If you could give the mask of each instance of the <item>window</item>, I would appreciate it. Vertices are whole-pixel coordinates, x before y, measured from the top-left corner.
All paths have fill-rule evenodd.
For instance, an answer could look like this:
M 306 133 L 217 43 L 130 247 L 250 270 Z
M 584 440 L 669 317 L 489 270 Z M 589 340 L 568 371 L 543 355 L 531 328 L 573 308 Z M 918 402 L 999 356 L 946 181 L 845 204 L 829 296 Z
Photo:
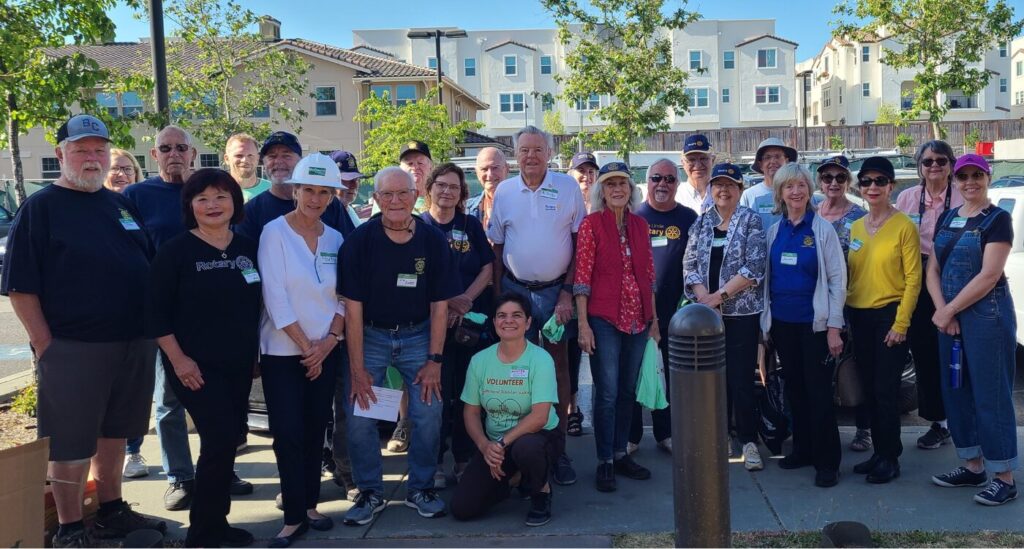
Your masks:
M 392 94 L 390 86 L 375 85 L 371 87 L 371 93 L 376 96 L 383 99 L 390 100 Z
M 862 51 L 861 60 L 864 62 L 869 62 L 870 60 L 870 46 L 862 46 Z
M 576 109 L 581 111 L 586 110 L 595 110 L 600 108 L 600 97 L 597 93 L 592 93 L 588 98 L 584 99 L 578 100 L 576 104 Z
M 821 91 L 823 108 L 829 108 L 831 105 L 831 100 L 830 87 L 824 87 Z
M 870 83 L 866 82 L 862 84 L 862 93 L 863 97 L 869 97 L 871 96 L 870 87 Z
M 689 88 L 685 90 L 689 97 L 689 106 L 697 108 L 705 108 L 709 106 L 709 97 L 708 88 Z
M 469 77 L 476 76 L 476 58 L 464 58 L 464 76 Z
M 735 65 L 735 51 L 725 51 L 723 61 L 723 69 L 734 69 Z
M 270 109 L 269 104 L 261 107 L 257 107 L 251 112 L 250 117 L 255 118 L 270 118 Z
M 503 57 L 504 69 L 504 75 L 509 76 L 517 76 L 518 72 L 517 61 L 517 57 L 514 55 L 507 55 Z
M 950 109 L 973 109 L 978 108 L 978 99 L 977 95 L 971 96 L 964 95 L 962 91 L 953 89 L 955 90 L 946 90 L 946 100 Z
M 132 92 L 128 91 L 121 94 L 122 111 L 124 116 L 130 118 L 136 117 L 143 112 L 143 103 L 140 95 L 136 92 Z
M 336 116 L 338 111 L 336 95 L 336 88 L 333 86 L 317 86 L 315 89 L 315 112 L 316 116 Z
M 830 72 L 830 58 L 827 54 L 824 59 L 824 73 L 827 73 L 826 74 Z
M 205 153 L 199 154 L 200 166 L 202 168 L 220 168 L 220 160 L 217 154 Z
M 1002 93 L 1006 93 L 1008 89 L 1008 79 L 1004 78 L 1000 78 L 999 83 L 999 92 Z
M 999 44 L 999 58 L 1003 58 L 1007 57 L 1008 51 L 1008 44 Z
M 721 93 L 722 103 L 729 103 L 730 101 L 730 90 L 727 88 L 723 88 Z
M 553 111 L 555 103 L 554 97 L 549 94 L 543 94 L 542 97 L 542 111 Z
M 1024 61 L 1017 61 L 1015 65 L 1015 74 L 1016 76 L 1020 76 L 1024 75 Z
M 777 49 L 773 48 L 767 49 L 759 49 L 757 52 L 757 68 L 776 68 L 776 57 Z
M 500 112 L 504 113 L 515 112 L 523 112 L 525 108 L 525 97 L 523 93 L 503 93 L 499 95 Z
M 702 67 L 702 52 L 699 50 L 689 50 L 689 70 L 700 70 Z
M 417 99 L 417 89 L 415 85 L 405 85 L 397 85 L 396 87 L 395 106 L 403 106 L 409 103 L 415 102 Z
M 60 165 L 58 159 L 55 157 L 41 157 L 42 179 L 57 179 L 61 176 Z
M 139 165 L 143 170 L 144 172 L 146 165 L 146 156 L 144 155 L 134 155 L 135 158 Z M 142 175 L 144 174 L 139 174 Z
M 841 85 L 837 88 L 838 96 L 838 103 L 841 105 L 843 102 L 843 86 Z
M 755 86 L 755 104 L 776 104 L 780 102 L 780 86 Z
M 808 92 L 812 90 L 812 85 L 811 78 L 805 76 L 803 79 L 803 87 L 804 91 Z
M 429 69 L 434 70 L 438 69 L 437 68 L 437 58 L 435 57 L 428 57 L 427 61 L 427 65 Z
M 116 118 L 119 116 L 117 97 L 115 93 L 103 92 L 97 93 L 96 100 L 100 107 L 106 110 L 109 116 Z
M 1024 91 L 1019 91 L 1017 92 L 1016 93 L 1016 99 L 1015 104 L 1020 105 L 1024 104 Z
M 540 56 L 540 71 L 542 75 L 551 75 L 553 71 L 552 64 L 552 56 Z
M 997 207 L 1006 211 L 1012 214 L 1015 206 L 1015 199 L 1003 198 L 998 201 Z

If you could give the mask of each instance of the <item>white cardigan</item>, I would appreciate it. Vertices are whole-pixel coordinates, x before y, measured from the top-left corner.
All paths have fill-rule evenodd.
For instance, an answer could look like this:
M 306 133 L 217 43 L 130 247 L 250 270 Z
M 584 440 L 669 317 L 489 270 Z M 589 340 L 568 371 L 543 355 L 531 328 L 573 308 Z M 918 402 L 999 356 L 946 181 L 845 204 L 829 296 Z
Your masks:
M 336 292 L 338 252 L 344 239 L 339 232 L 326 225 L 318 240 L 316 254 L 310 251 L 303 238 L 289 226 L 283 215 L 266 224 L 260 237 L 258 257 L 264 302 L 264 308 L 260 328 L 260 353 L 277 356 L 293 356 L 301 354 L 301 349 L 282 329 L 296 321 L 308 338 L 314 340 L 327 337 L 334 314 L 345 315 L 345 309 Z

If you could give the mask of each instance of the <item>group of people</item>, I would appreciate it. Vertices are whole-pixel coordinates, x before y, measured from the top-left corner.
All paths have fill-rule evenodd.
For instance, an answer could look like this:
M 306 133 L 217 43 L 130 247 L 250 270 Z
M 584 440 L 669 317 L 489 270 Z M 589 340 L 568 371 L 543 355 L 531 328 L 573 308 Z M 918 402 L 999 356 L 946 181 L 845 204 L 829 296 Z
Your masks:
M 923 177 L 909 217 L 891 205 L 895 174 L 886 158 L 868 158 L 855 176 L 869 211 L 852 204 L 846 193 L 854 180 L 846 157 L 832 157 L 811 174 L 783 142 L 769 138 L 758 148 L 753 167 L 765 181 L 745 191 L 739 166 L 716 162 L 709 140 L 700 134 L 687 138 L 681 159 L 686 179 L 671 159 L 649 166 L 645 197 L 624 162 L 599 163 L 589 152 L 574 155 L 568 175 L 551 170 L 552 136 L 530 125 L 513 136 L 519 174 L 510 178 L 506 156 L 494 147 L 480 151 L 475 169 L 485 191 L 471 200 L 464 170 L 449 162 L 434 166 L 428 145 L 413 140 L 397 151 L 397 164 L 373 175 L 374 216 L 363 223 L 350 206 L 362 175 L 349 151 L 304 155 L 297 136 L 279 130 L 260 143 L 244 133 L 229 138 L 223 158 L 229 169 L 191 169 L 197 155 L 188 132 L 171 125 L 158 132 L 151 152 L 159 173 L 145 181 L 133 155 L 111 147 L 107 128 L 91 115 L 68 119 L 57 135 L 61 177 L 22 204 L 11 230 L 0 293 L 9 296 L 39 362 L 39 435 L 51 437 L 50 470 L 60 526 L 52 541 L 56 547 L 80 546 L 142 528 L 166 531 L 165 523 L 136 513 L 121 498 L 121 479 L 148 472 L 139 450 L 154 399 L 169 509 L 191 508 L 186 545 L 248 546 L 253 535 L 228 524 L 231 496 L 252 492 L 252 485 L 234 474 L 235 455 L 246 439 L 246 415 L 252 379 L 262 376 L 285 522 L 270 547 L 287 547 L 309 530 L 330 530 L 334 521 L 317 510 L 324 465 L 353 502 L 342 522 L 366 525 L 386 506 L 379 424 L 365 413 L 385 385 L 403 390 L 399 424 L 391 440 L 409 451 L 406 504 L 424 517 L 476 518 L 516 489 L 530 501 L 525 524 L 538 527 L 552 519 L 552 487 L 578 481 L 565 436 L 581 434 L 583 417 L 576 399 L 581 353 L 588 353 L 594 386 L 595 487 L 614 492 L 618 477 L 645 481 L 652 473 L 633 459 L 643 431 L 635 390 L 647 341 L 653 338 L 667 363 L 668 319 L 689 301 L 717 309 L 725 324 L 728 414 L 748 470 L 764 467 L 757 447 L 753 373 L 761 343 L 778 352 L 792 415 L 793 451 L 779 462 L 786 470 L 813 465 L 818 487 L 837 484 L 841 451 L 832 396 L 833 356 L 852 344 L 866 394 L 854 443 L 875 453 L 853 470 L 880 484 L 899 476 L 900 429 L 897 399 L 909 332 L 918 371 L 922 416 L 936 422 L 918 445 L 935 448 L 952 438 L 965 465 L 933 479 L 940 486 L 985 486 L 975 500 L 996 505 L 1017 497 L 1012 475 L 1017 466 L 1012 390 L 1015 318 L 1002 269 L 1013 237 L 1009 216 L 988 202 L 989 164 L 973 154 L 956 159 L 943 141 L 927 142 L 917 154 Z M 82 524 L 81 490 L 91 468 L 101 506 L 90 534 Z M 669 411 L 652 413 L 656 447 L 672 452 Z M 200 438 L 199 459 L 191 463 L 184 412 L 189 412 Z M 962 350 L 962 377 L 954 385 L 947 374 L 953 345 Z M 456 487 L 447 505 L 437 492 L 453 481 Z M 450 449 L 455 466 L 450 475 L 442 466 Z

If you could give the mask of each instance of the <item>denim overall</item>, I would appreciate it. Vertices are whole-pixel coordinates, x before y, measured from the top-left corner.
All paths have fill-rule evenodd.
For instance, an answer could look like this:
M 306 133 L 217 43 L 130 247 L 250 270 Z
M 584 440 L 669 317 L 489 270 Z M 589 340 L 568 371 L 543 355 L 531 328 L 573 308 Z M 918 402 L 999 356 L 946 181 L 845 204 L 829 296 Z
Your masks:
M 940 375 L 949 428 L 959 457 L 966 460 L 983 457 L 986 470 L 993 474 L 1018 469 L 1015 411 L 1012 396 L 1014 379 L 1016 319 L 1013 303 L 1006 281 L 1002 280 L 984 297 L 956 315 L 960 328 L 963 345 L 963 382 L 959 389 L 950 388 L 949 371 L 952 337 L 939 332 Z M 983 255 L 981 235 L 1003 211 L 993 209 L 976 229 L 963 232 L 941 269 L 941 289 L 947 304 L 981 271 Z M 954 238 L 957 230 L 948 226 L 958 210 L 953 208 L 941 216 L 937 228 L 934 257 L 939 259 Z

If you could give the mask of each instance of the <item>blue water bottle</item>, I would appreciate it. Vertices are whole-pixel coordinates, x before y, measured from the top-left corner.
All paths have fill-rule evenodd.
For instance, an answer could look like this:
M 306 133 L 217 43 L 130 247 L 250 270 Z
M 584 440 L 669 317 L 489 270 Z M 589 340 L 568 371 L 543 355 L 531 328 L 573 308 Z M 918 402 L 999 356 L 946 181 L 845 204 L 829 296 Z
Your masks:
M 959 389 L 962 385 L 962 339 L 958 336 L 953 339 L 950 359 L 949 374 L 950 387 L 954 389 Z

